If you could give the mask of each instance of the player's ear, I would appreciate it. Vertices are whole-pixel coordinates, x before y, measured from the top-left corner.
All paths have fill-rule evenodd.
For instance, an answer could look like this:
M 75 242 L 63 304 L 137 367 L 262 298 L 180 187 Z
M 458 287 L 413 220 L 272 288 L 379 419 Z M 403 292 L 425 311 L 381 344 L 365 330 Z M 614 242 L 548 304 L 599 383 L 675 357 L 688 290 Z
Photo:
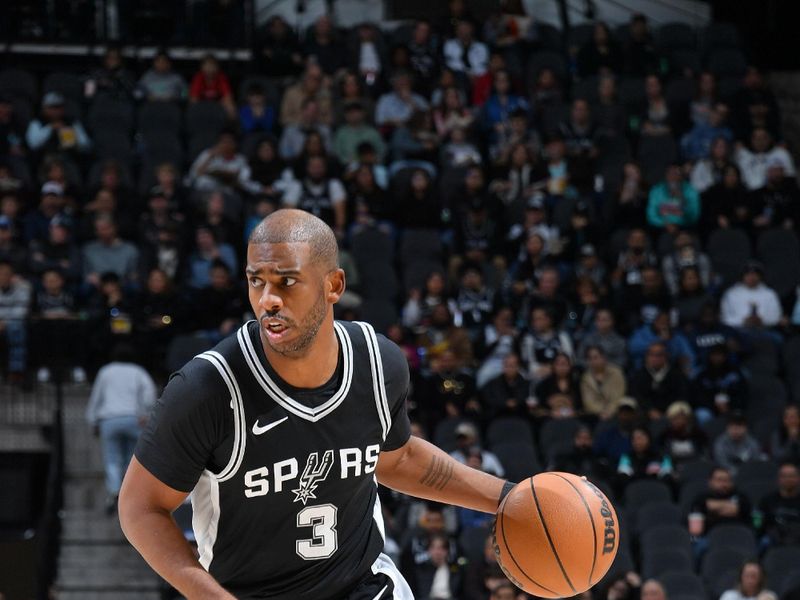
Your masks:
M 339 268 L 337 268 L 326 275 L 326 283 L 327 301 L 332 304 L 337 303 L 344 292 L 346 287 L 345 274 L 343 270 Z

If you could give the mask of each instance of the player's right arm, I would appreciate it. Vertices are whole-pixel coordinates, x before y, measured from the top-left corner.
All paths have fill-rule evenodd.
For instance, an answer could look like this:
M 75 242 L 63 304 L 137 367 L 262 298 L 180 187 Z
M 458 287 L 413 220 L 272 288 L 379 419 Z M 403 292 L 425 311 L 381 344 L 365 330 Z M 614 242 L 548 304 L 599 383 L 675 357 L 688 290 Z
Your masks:
M 198 599 L 214 599 L 235 600 L 234 596 L 224 590 L 199 563 L 194 551 L 172 516 L 172 512 L 182 504 L 188 494 L 170 487 L 158 480 L 133 457 L 121 488 L 119 500 L 119 517 L 124 534 L 131 543 L 154 570 L 189 600 Z

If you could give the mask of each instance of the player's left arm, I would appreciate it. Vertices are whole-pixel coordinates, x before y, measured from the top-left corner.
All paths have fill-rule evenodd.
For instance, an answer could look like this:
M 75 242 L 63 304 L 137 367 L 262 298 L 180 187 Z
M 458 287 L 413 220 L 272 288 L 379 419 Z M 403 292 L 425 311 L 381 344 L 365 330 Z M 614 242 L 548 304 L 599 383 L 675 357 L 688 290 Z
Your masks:
M 510 490 L 510 485 L 504 480 L 472 468 L 460 463 L 432 444 L 412 435 L 405 444 L 398 449 L 381 452 L 376 472 L 380 483 L 390 488 L 409 495 L 490 513 L 495 513 L 503 495 Z

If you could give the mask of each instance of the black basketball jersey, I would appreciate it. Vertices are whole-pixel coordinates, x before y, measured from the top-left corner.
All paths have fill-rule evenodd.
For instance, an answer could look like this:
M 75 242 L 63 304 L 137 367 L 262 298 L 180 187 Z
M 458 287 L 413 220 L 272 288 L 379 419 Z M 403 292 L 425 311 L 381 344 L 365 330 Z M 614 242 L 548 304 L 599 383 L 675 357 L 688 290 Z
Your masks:
M 408 367 L 402 351 L 365 323 L 334 322 L 340 349 L 339 363 L 333 379 L 317 390 L 297 390 L 281 380 L 266 360 L 257 322 L 252 321 L 210 351 L 200 354 L 171 378 L 136 449 L 137 460 L 157 478 L 174 489 L 192 492 L 193 526 L 202 565 L 236 597 L 295 600 L 343 598 L 362 578 L 379 571 L 392 577 L 395 598 L 411 598 L 406 584 L 383 555 L 384 535 L 375 471 L 380 451 L 397 449 L 406 443 L 411 433 L 404 402 L 408 386 Z

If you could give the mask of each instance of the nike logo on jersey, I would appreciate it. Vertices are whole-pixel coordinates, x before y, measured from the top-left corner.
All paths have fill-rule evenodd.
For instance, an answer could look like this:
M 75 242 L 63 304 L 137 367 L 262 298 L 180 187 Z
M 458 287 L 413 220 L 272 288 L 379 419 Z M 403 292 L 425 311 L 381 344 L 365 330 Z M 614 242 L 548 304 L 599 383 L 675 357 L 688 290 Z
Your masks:
M 258 436 L 270 430 L 279 425 L 285 421 L 288 420 L 288 416 L 273 422 L 267 424 L 263 426 L 259 426 L 257 420 L 254 424 L 252 430 L 253 434 Z

